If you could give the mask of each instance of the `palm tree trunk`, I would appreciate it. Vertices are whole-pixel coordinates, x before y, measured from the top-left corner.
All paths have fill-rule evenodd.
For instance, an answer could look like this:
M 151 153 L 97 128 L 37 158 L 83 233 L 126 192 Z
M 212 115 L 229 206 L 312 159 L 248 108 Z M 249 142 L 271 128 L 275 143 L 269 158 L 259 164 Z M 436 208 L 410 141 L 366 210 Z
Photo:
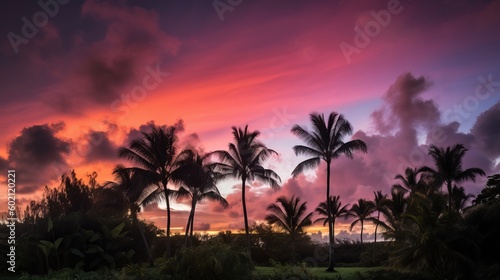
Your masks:
M 165 183 L 164 190 L 166 201 L 167 215 L 167 219 L 166 238 L 166 247 L 165 256 L 166 258 L 170 258 L 170 233 L 171 219 L 171 215 L 169 199 L 168 192 L 166 188 L 166 184 Z
M 452 211 L 451 207 L 452 203 L 452 192 L 451 181 L 449 181 L 448 183 L 447 181 L 448 198 L 448 215 L 449 215 L 448 219 L 450 222 L 451 215 L 451 211 Z
M 190 237 L 193 237 L 194 221 L 194 216 L 195 212 L 193 212 L 193 215 L 191 219 L 190 232 Z
M 197 201 L 197 199 L 196 199 L 193 206 L 193 211 L 191 219 L 190 232 L 190 236 L 191 240 L 190 243 L 191 245 L 193 235 L 194 225 L 195 212 Z
M 377 234 L 378 224 L 380 217 L 380 211 L 378 211 L 377 217 L 377 221 L 375 229 L 375 236 L 374 243 L 378 242 L 377 241 Z
M 133 207 L 133 209 L 131 209 L 132 221 L 134 225 L 139 231 L 139 233 L 146 249 L 148 256 L 148 261 L 152 267 L 153 264 L 153 261 L 150 248 L 141 225 L 140 224 L 137 218 L 137 212 L 135 212 L 136 207 Z
M 251 251 L 249 230 L 247 212 L 246 208 L 245 191 L 245 184 L 246 180 L 245 176 L 242 176 L 242 202 L 244 218 L 245 231 L 247 243 L 247 253 L 249 258 L 251 259 Z
M 332 221 L 331 205 L 330 200 L 330 161 L 327 161 L 327 191 L 326 195 L 327 195 L 326 199 L 327 203 L 327 216 L 329 228 L 329 263 L 328 267 L 326 271 L 333 272 L 335 271 L 334 267 L 334 263 L 333 259 L 334 255 L 333 241 L 334 237 Z
M 362 219 L 361 221 L 361 229 L 360 240 L 362 245 L 363 243 L 363 232 L 364 224 L 363 226 L 364 223 Z
M 192 198 L 192 204 L 191 209 L 189 214 L 187 223 L 185 233 L 185 247 L 187 247 L 188 243 L 189 231 L 191 226 L 191 222 L 193 218 L 194 208 L 194 198 Z

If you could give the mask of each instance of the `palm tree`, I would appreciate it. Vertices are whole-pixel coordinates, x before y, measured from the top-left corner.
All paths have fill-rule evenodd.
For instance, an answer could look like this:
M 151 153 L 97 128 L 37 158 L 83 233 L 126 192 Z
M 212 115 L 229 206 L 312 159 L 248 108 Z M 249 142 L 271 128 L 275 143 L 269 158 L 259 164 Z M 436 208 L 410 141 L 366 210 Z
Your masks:
M 408 206 L 408 200 L 405 196 L 404 192 L 394 187 L 391 192 L 391 197 L 387 199 L 386 212 L 381 212 L 385 217 L 385 221 L 383 222 L 379 220 L 376 223 L 382 227 L 385 231 L 383 234 L 386 239 L 396 239 L 399 228 L 400 230 L 403 214 L 405 213 Z
M 447 147 L 446 150 L 432 145 L 430 149 L 429 154 L 432 158 L 435 164 L 435 169 L 426 166 L 422 167 L 419 171 L 429 172 L 436 177 L 438 181 L 444 183 L 448 192 L 448 214 L 451 215 L 452 209 L 452 187 L 454 183 L 461 183 L 468 180 L 472 180 L 474 182 L 477 175 L 484 176 L 485 172 L 479 168 L 469 168 L 462 171 L 462 160 L 467 150 L 462 144 L 458 144 L 452 147 Z
M 380 220 L 380 216 L 382 212 L 383 213 L 387 215 L 388 211 L 387 207 L 389 203 L 389 200 L 387 199 L 387 195 L 384 195 L 381 190 L 376 192 L 374 192 L 374 196 L 373 205 L 374 206 L 373 211 L 377 211 L 377 217 L 375 218 L 370 218 L 369 220 L 373 221 L 375 224 L 374 241 L 376 244 L 377 240 L 377 232 Z
M 280 178 L 273 170 L 264 168 L 261 164 L 273 154 L 278 154 L 273 150 L 268 148 L 263 144 L 255 139 L 260 135 L 260 131 L 248 131 L 248 124 L 244 129 L 232 127 L 232 132 L 234 139 L 234 143 L 229 143 L 228 147 L 228 151 L 222 150 L 215 151 L 211 153 L 219 158 L 220 162 L 214 163 L 215 170 L 221 173 L 221 178 L 228 177 L 233 177 L 241 180 L 242 194 L 242 201 L 245 229 L 245 233 L 247 241 L 247 253 L 251 259 L 251 254 L 249 230 L 245 196 L 246 190 L 246 183 L 255 180 L 261 181 L 269 184 L 275 190 L 279 189 Z
M 353 227 L 359 223 L 361 224 L 361 228 L 360 239 L 361 243 L 363 243 L 363 237 L 364 221 L 370 218 L 371 213 L 374 211 L 375 206 L 372 201 L 368 201 L 364 199 L 359 199 L 357 203 L 352 206 L 350 210 L 352 216 L 356 217 L 356 219 L 351 223 L 350 227 L 350 231 L 352 231 Z
M 327 208 L 329 204 L 331 208 L 330 210 L 332 221 L 331 219 L 332 228 L 333 232 L 335 224 L 337 218 L 342 218 L 347 219 L 350 215 L 350 214 L 347 208 L 349 204 L 342 206 L 342 203 L 340 201 L 340 196 L 330 196 L 330 202 L 321 202 L 315 210 L 317 214 L 321 216 L 321 217 L 315 220 L 314 223 L 323 222 L 323 227 L 328 221 L 328 212 Z
M 104 186 L 118 191 L 122 194 L 125 201 L 125 205 L 128 209 L 133 224 L 138 230 L 147 252 L 150 264 L 152 264 L 152 257 L 150 249 L 142 228 L 138 220 L 137 214 L 140 212 L 140 206 L 141 202 L 139 201 L 143 193 L 148 190 L 144 188 L 151 183 L 143 180 L 148 178 L 142 178 L 135 172 L 133 168 L 127 168 L 120 164 L 114 168 L 113 173 L 115 180 L 114 182 L 110 181 L 106 182 Z
M 140 173 L 143 178 L 148 178 L 149 182 L 153 182 L 154 191 L 148 193 L 139 200 L 144 204 L 148 204 L 154 202 L 160 202 L 165 201 L 167 214 L 166 225 L 166 247 L 165 256 L 170 258 L 170 227 L 171 221 L 170 198 L 176 195 L 176 191 L 168 188 L 172 171 L 179 166 L 178 162 L 192 153 L 189 149 L 178 154 L 175 145 L 177 139 L 175 135 L 175 127 L 170 127 L 166 128 L 151 126 L 151 133 L 142 133 L 144 138 L 133 140 L 130 145 L 130 148 L 121 147 L 118 152 L 119 157 L 134 161 L 139 167 L 133 168 L 135 172 Z
M 194 218 L 197 203 L 206 199 L 207 199 L 219 202 L 224 208 L 228 208 L 228 203 L 221 195 L 216 185 L 221 176 L 222 175 L 214 170 L 214 164 L 206 164 L 207 155 L 203 156 L 193 153 L 192 155 L 184 160 L 177 169 L 172 172 L 172 180 L 181 184 L 182 185 L 179 189 L 179 196 L 189 196 L 191 199 L 191 208 L 185 232 L 185 244 L 187 247 L 188 236 L 193 236 Z
M 299 163 L 292 172 L 293 177 L 298 176 L 303 170 L 317 167 L 322 159 L 326 164 L 327 177 L 326 180 L 326 202 L 330 203 L 330 168 L 332 160 L 344 155 L 349 158 L 353 158 L 353 152 L 358 151 L 367 152 L 366 144 L 360 140 L 352 140 L 344 143 L 344 137 L 352 134 L 352 125 L 345 119 L 343 115 L 331 112 L 326 122 L 323 114 L 314 113 L 310 114 L 310 119 L 313 125 L 313 130 L 310 132 L 297 124 L 292 127 L 291 132 L 296 135 L 306 143 L 306 145 L 297 145 L 293 147 L 294 151 L 296 155 L 307 155 L 312 157 Z M 326 271 L 334 271 L 333 256 L 333 246 L 334 240 L 333 225 L 329 223 L 329 265 Z M 328 205 L 327 209 L 328 221 L 332 221 L 331 211 L 331 206 Z
M 401 183 L 395 184 L 394 183 L 393 188 L 395 188 L 404 192 L 410 193 L 410 197 L 416 192 L 421 190 L 423 186 L 421 186 L 425 183 L 423 182 L 422 177 L 418 178 L 419 173 L 417 168 L 413 168 L 407 167 L 404 174 L 405 175 L 399 174 L 395 177 L 396 180 L 400 180 Z
M 295 243 L 297 236 L 304 233 L 305 227 L 310 226 L 312 223 L 311 218 L 314 212 L 306 213 L 307 207 L 306 202 L 300 203 L 301 199 L 295 195 L 288 199 L 284 196 L 280 196 L 275 203 L 270 204 L 266 209 L 272 213 L 265 217 L 266 221 L 271 225 L 274 225 L 288 233 L 291 237 L 292 259 L 295 260 Z
M 452 207 L 456 212 L 460 212 L 466 209 L 467 202 L 475 196 L 471 194 L 466 194 L 465 191 L 464 187 L 461 187 L 454 185 L 452 189 L 451 196 L 452 194 Z

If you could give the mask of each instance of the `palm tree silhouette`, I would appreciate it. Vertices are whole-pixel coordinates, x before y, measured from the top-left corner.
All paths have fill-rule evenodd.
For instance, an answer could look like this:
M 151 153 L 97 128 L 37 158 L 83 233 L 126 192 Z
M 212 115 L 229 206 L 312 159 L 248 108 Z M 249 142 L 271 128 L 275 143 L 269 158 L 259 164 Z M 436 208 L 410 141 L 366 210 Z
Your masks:
M 385 216 L 385 221 L 379 220 L 375 222 L 385 230 L 383 234 L 386 239 L 396 239 L 399 228 L 400 230 L 403 214 L 405 213 L 408 206 L 408 200 L 405 196 L 404 192 L 395 188 L 393 188 L 391 192 L 391 197 L 387 199 L 386 212 L 381 213 Z
M 260 135 L 260 131 L 249 131 L 247 124 L 244 129 L 232 127 L 232 132 L 234 139 L 234 143 L 229 143 L 228 147 L 228 151 L 222 150 L 215 151 L 211 153 L 219 158 L 220 162 L 214 163 L 215 170 L 221 173 L 221 178 L 230 177 L 241 179 L 242 195 L 242 201 L 245 229 L 245 233 L 247 241 L 247 253 L 251 259 L 250 239 L 245 195 L 246 191 L 246 182 L 257 180 L 267 183 L 275 190 L 279 189 L 280 178 L 273 170 L 264 168 L 261 164 L 273 154 L 278 154 L 273 150 L 268 148 L 263 144 L 255 139 Z
M 171 174 L 174 169 L 178 167 L 183 158 L 189 157 L 192 152 L 188 150 L 183 151 L 177 155 L 175 129 L 174 127 L 169 127 L 165 129 L 161 127 L 151 126 L 151 133 L 142 133 L 143 138 L 134 140 L 130 143 L 130 148 L 121 147 L 118 152 L 119 157 L 134 161 L 139 167 L 134 168 L 134 172 L 141 173 L 143 178 L 149 177 L 148 182 L 153 182 L 154 191 L 148 193 L 140 199 L 144 205 L 154 202 L 158 202 L 165 201 L 167 214 L 166 225 L 166 247 L 165 256 L 170 258 L 170 231 L 171 219 L 170 198 L 176 195 L 176 191 L 168 188 L 168 185 L 171 179 Z
M 352 206 L 350 210 L 351 215 L 357 218 L 351 223 L 350 227 L 350 231 L 352 231 L 353 227 L 359 223 L 361 224 L 361 228 L 360 239 L 361 243 L 363 243 L 363 237 L 364 221 L 368 220 L 369 219 L 371 214 L 374 210 L 375 206 L 372 201 L 368 201 L 364 199 L 359 199 L 357 203 Z
M 138 173 L 134 172 L 134 168 L 127 168 L 120 164 L 114 168 L 113 173 L 115 180 L 114 182 L 110 181 L 106 182 L 103 186 L 117 190 L 122 194 L 125 201 L 125 204 L 128 209 L 133 224 L 138 230 L 147 252 L 148 256 L 148 260 L 152 265 L 152 257 L 148 242 L 144 234 L 144 232 L 138 220 L 137 214 L 140 212 L 140 206 L 141 202 L 140 199 L 142 196 L 143 192 L 147 192 L 147 187 L 154 182 L 146 182 L 147 177 L 138 176 Z
M 387 199 L 387 195 L 384 195 L 381 190 L 376 192 L 374 192 L 373 209 L 373 211 L 377 211 L 377 217 L 375 218 L 368 218 L 375 223 L 374 241 L 376 244 L 377 240 L 377 232 L 380 220 L 380 216 L 382 212 L 383 213 L 387 215 L 388 212 L 387 207 L 389 203 L 389 200 Z
M 400 174 L 396 175 L 395 178 L 396 180 L 400 180 L 401 183 L 395 184 L 394 183 L 393 187 L 406 193 L 407 192 L 411 196 L 416 192 L 422 189 L 422 184 L 424 184 L 422 177 L 418 178 L 418 173 L 419 175 L 418 169 L 414 168 L 406 167 L 404 175 Z
M 293 195 L 289 200 L 284 196 L 277 197 L 276 203 L 270 204 L 266 209 L 272 213 L 265 217 L 266 221 L 271 225 L 274 225 L 288 233 L 291 238 L 292 256 L 292 260 L 295 261 L 295 242 L 298 235 L 305 233 L 305 227 L 310 226 L 312 223 L 311 218 L 314 212 L 306 213 L 307 207 L 306 202 L 300 203 L 301 199 Z
M 172 172 L 172 180 L 181 184 L 179 191 L 179 196 L 189 196 L 191 199 L 191 208 L 185 232 L 185 246 L 187 246 L 188 236 L 193 237 L 194 219 L 197 203 L 206 199 L 207 199 L 219 202 L 224 208 L 228 208 L 228 203 L 221 195 L 216 184 L 222 175 L 215 171 L 215 166 L 206 162 L 208 155 L 202 156 L 193 153 L 192 155 L 184 160 L 177 169 Z
M 340 196 L 330 196 L 330 202 L 321 202 L 315 210 L 316 213 L 322 217 L 315 220 L 314 223 L 323 222 L 323 226 L 327 224 L 328 220 L 328 212 L 327 208 L 330 204 L 331 221 L 332 225 L 332 229 L 334 232 L 335 223 L 337 218 L 343 218 L 345 219 L 349 217 L 349 212 L 347 208 L 349 204 L 342 206 L 342 203 L 340 201 Z
M 435 165 L 435 169 L 425 166 L 418 171 L 428 172 L 432 174 L 438 181 L 443 183 L 446 187 L 448 192 L 448 214 L 451 215 L 452 211 L 452 189 L 453 183 L 460 183 L 471 179 L 474 183 L 477 175 L 484 176 L 485 172 L 479 168 L 469 168 L 462 171 L 462 160 L 467 150 L 462 144 L 458 144 L 456 145 L 445 149 L 436 147 L 437 146 L 432 145 L 429 151 L 429 154 L 432 158 Z
M 344 143 L 344 137 L 352 134 L 352 125 L 345 119 L 343 115 L 331 112 L 326 122 L 323 114 L 314 113 L 310 114 L 310 119 L 313 125 L 313 130 L 310 132 L 298 125 L 292 127 L 291 132 L 296 135 L 306 143 L 306 145 L 297 145 L 293 147 L 294 151 L 296 155 L 307 155 L 312 157 L 299 163 L 292 172 L 293 177 L 298 176 L 303 170 L 317 167 L 320 164 L 321 160 L 325 161 L 327 174 L 326 183 L 326 200 L 329 204 L 330 192 L 330 168 L 332 160 L 337 158 L 342 155 L 352 158 L 354 151 L 358 151 L 367 152 L 366 144 L 360 140 L 352 140 Z M 326 271 L 334 271 L 333 256 L 333 248 L 334 240 L 333 225 L 329 222 L 329 265 Z M 333 221 L 331 215 L 331 206 L 328 205 L 327 209 L 328 221 Z
M 474 195 L 470 194 L 471 193 L 467 194 L 466 195 L 464 187 L 454 185 L 452 189 L 451 195 L 452 197 L 452 209 L 453 209 L 457 212 L 462 212 L 466 207 L 468 201 L 474 197 Z

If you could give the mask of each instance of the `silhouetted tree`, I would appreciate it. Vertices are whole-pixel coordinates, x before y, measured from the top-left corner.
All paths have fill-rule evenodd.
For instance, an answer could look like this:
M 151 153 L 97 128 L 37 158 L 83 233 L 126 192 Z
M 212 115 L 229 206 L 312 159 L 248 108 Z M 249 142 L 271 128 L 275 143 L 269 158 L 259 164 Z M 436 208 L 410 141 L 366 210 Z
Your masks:
M 342 203 L 340 201 L 340 196 L 330 196 L 330 202 L 321 202 L 315 210 L 317 214 L 321 216 L 321 217 L 315 220 L 314 223 L 323 222 L 323 226 L 327 224 L 328 220 L 328 212 L 327 208 L 330 204 L 330 208 L 332 229 L 334 231 L 335 222 L 337 218 L 343 218 L 345 219 L 349 217 L 349 212 L 347 208 L 349 204 L 342 206 Z
M 486 186 L 478 195 L 474 201 L 473 199 L 473 204 L 486 203 L 500 199 L 500 174 L 494 174 L 496 175 L 488 176 L 488 180 L 486 184 Z
M 133 168 L 127 168 L 120 164 L 114 168 L 113 173 L 115 180 L 114 182 L 106 182 L 105 186 L 119 191 L 124 198 L 126 207 L 128 208 L 129 214 L 133 224 L 138 230 L 145 247 L 148 257 L 149 262 L 152 263 L 152 257 L 149 245 L 142 228 L 138 220 L 137 214 L 140 212 L 141 197 L 144 192 L 147 192 L 147 188 L 152 182 L 145 181 L 146 178 L 144 178 L 136 173 Z
M 452 211 L 452 189 L 453 183 L 460 183 L 469 180 L 475 181 L 476 176 L 484 176 L 485 174 L 483 170 L 479 168 L 470 168 L 463 170 L 462 167 L 462 160 L 467 150 L 463 145 L 459 144 L 445 149 L 436 147 L 437 146 L 432 145 L 429 151 L 429 154 L 432 158 L 435 165 L 435 169 L 426 166 L 421 168 L 420 171 L 430 172 L 439 182 L 442 182 L 447 189 L 448 195 L 448 214 L 450 215 Z
M 352 206 L 350 210 L 351 215 L 356 218 L 351 224 L 350 227 L 350 231 L 352 231 L 353 227 L 359 223 L 360 223 L 361 227 L 360 240 L 362 244 L 363 242 L 363 237 L 364 221 L 366 221 L 370 216 L 373 212 L 375 208 L 375 206 L 372 201 L 368 201 L 364 199 L 359 199 L 357 203 Z
M 143 137 L 132 141 L 129 148 L 121 147 L 118 153 L 119 157 L 133 161 L 139 166 L 133 170 L 144 177 L 147 177 L 154 182 L 155 190 L 146 194 L 148 195 L 140 199 L 145 205 L 154 201 L 165 201 L 167 214 L 166 229 L 166 257 L 170 257 L 170 231 L 171 219 L 170 198 L 176 195 L 175 190 L 170 189 L 168 185 L 171 179 L 171 174 L 174 169 L 178 167 L 178 162 L 185 157 L 192 153 L 189 149 L 178 154 L 175 145 L 176 139 L 174 126 L 165 128 L 153 126 L 151 133 L 142 133 Z
M 295 242 L 297 237 L 305 232 L 305 228 L 312 224 L 311 218 L 314 212 L 306 213 L 307 207 L 306 202 L 300 203 L 300 198 L 293 196 L 289 199 L 284 196 L 280 196 L 275 203 L 270 204 L 266 209 L 272 214 L 268 214 L 265 218 L 268 223 L 275 226 L 289 234 L 291 238 L 292 260 L 295 261 Z
M 370 218 L 369 220 L 373 221 L 375 223 L 374 240 L 375 244 L 377 241 L 377 232 L 380 220 L 380 217 L 381 213 L 388 215 L 388 211 L 387 207 L 389 203 L 389 200 L 387 199 L 387 195 L 384 195 L 381 190 L 380 191 L 374 192 L 373 209 L 373 211 L 377 211 L 377 217 L 375 218 Z
M 306 145 L 297 145 L 293 147 L 294 151 L 296 155 L 307 155 L 312 157 L 298 164 L 292 172 L 293 177 L 298 176 L 303 170 L 317 167 L 322 159 L 326 164 L 327 177 L 326 188 L 326 196 L 325 200 L 329 203 L 330 193 L 330 169 L 332 160 L 344 155 L 350 158 L 353 158 L 353 152 L 358 151 L 367 152 L 366 144 L 360 140 L 352 140 L 344 143 L 344 137 L 352 134 L 352 125 L 345 119 L 343 115 L 332 112 L 329 116 L 327 121 L 325 121 L 324 115 L 315 113 L 310 114 L 310 119 L 313 125 L 312 131 L 309 131 L 298 125 L 294 125 L 290 132 L 296 135 L 306 143 Z M 326 271 L 334 271 L 333 255 L 334 233 L 332 224 L 328 222 L 329 226 L 329 265 Z M 327 209 L 328 221 L 332 221 L 331 217 L 330 206 Z
M 219 150 L 211 153 L 219 158 L 220 162 L 215 163 L 216 171 L 221 172 L 222 177 L 233 177 L 241 180 L 242 194 L 242 203 L 246 237 L 247 241 L 247 250 L 249 257 L 251 257 L 250 238 L 249 233 L 248 218 L 246 206 L 246 183 L 255 180 L 270 184 L 273 189 L 279 189 L 280 178 L 273 170 L 264 168 L 261 164 L 273 154 L 277 154 L 274 150 L 267 148 L 264 144 L 259 142 L 256 138 L 260 135 L 260 131 L 248 131 L 248 124 L 244 129 L 232 127 L 232 132 L 234 139 L 234 143 L 229 143 L 228 150 Z
M 221 195 L 216 184 L 221 177 L 221 173 L 215 171 L 215 165 L 206 162 L 207 156 L 201 156 L 198 154 L 193 154 L 184 160 L 177 169 L 172 172 L 172 176 L 173 180 L 181 184 L 179 191 L 179 196 L 189 196 L 191 199 L 191 208 L 186 227 L 185 234 L 185 244 L 187 247 L 188 236 L 193 237 L 194 219 L 197 202 L 207 199 L 219 202 L 224 208 L 228 208 L 228 203 Z

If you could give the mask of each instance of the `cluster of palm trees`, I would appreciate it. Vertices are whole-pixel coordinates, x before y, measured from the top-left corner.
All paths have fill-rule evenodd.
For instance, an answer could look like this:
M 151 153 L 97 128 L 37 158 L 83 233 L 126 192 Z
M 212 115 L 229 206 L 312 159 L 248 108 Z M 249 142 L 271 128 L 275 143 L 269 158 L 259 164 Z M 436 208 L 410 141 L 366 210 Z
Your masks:
M 444 269 L 447 260 L 452 264 L 461 255 L 453 249 L 454 244 L 448 244 L 458 236 L 448 236 L 453 227 L 462 224 L 463 214 L 472 195 L 465 193 L 464 188 L 458 185 L 468 180 L 475 181 L 476 177 L 485 175 L 484 171 L 478 168 L 462 169 L 462 160 L 467 149 L 459 144 L 445 149 L 431 146 L 429 153 L 434 162 L 434 167 L 407 168 L 404 173 L 396 176 L 397 183 L 392 186 L 390 196 L 380 191 L 374 192 L 373 200 L 360 199 L 349 208 L 341 203 L 339 196 L 330 196 L 328 201 L 321 202 L 315 211 L 320 217 L 313 222 L 312 218 L 313 212 L 307 213 L 306 202 L 300 203 L 300 198 L 294 196 L 290 199 L 283 197 L 278 198 L 276 203 L 269 205 L 268 209 L 271 213 L 266 218 L 269 224 L 275 225 L 290 235 L 293 255 L 296 236 L 305 232 L 305 227 L 321 221 L 325 226 L 329 220 L 333 229 L 337 218 L 343 219 L 352 218 L 350 230 L 359 224 L 361 229 L 359 242 L 363 243 L 363 231 L 367 221 L 375 225 L 374 242 L 377 242 L 377 235 L 379 227 L 383 228 L 384 239 L 396 241 L 393 260 L 397 264 L 412 266 L 422 262 L 422 267 Z M 488 184 L 493 186 L 499 177 L 491 176 Z
M 118 156 L 136 163 L 133 167 L 118 166 L 114 171 L 116 182 L 109 184 L 113 187 L 122 190 L 129 205 L 129 210 L 136 224 L 139 207 L 155 202 L 165 202 L 167 215 L 166 226 L 166 256 L 170 258 L 170 200 L 187 196 L 191 201 L 191 208 L 185 229 L 186 245 L 188 240 L 188 236 L 193 234 L 195 212 L 197 203 L 205 199 L 216 201 L 227 208 L 227 201 L 222 197 L 217 188 L 217 182 L 227 178 L 235 178 L 241 181 L 241 198 L 248 255 L 251 256 L 249 225 L 245 198 L 247 185 L 253 181 L 259 181 L 267 184 L 277 191 L 281 180 L 277 173 L 263 166 L 266 160 L 277 153 L 258 140 L 259 131 L 250 131 L 247 125 L 243 128 L 232 127 L 233 141 L 229 143 L 227 150 L 219 150 L 202 155 L 191 149 L 178 150 L 175 127 L 152 127 L 152 131 L 131 142 L 129 147 L 121 147 Z M 400 182 L 393 187 L 389 197 L 380 191 L 374 193 L 374 201 L 359 199 L 349 210 L 347 205 L 342 206 L 339 196 L 331 196 L 331 163 L 342 155 L 352 159 L 355 152 L 367 152 L 367 146 L 362 140 L 344 140 L 352 134 L 352 126 L 342 115 L 333 112 L 325 119 L 324 114 L 310 113 L 311 131 L 297 124 L 292 127 L 291 132 L 303 141 L 305 145 L 297 145 L 292 148 L 297 156 L 304 155 L 309 157 L 298 164 L 292 172 L 294 178 L 307 169 L 317 168 L 322 161 L 326 163 L 326 194 L 325 201 L 319 204 L 315 211 L 320 217 L 314 221 L 329 226 L 329 265 L 326 271 L 334 271 L 333 255 L 334 251 L 334 226 L 337 219 L 352 217 L 351 229 L 359 224 L 361 228 L 361 242 L 363 242 L 363 229 L 366 222 L 372 222 L 375 226 L 375 243 L 379 227 L 383 227 L 385 238 L 393 238 L 400 229 L 408 207 L 416 196 L 429 196 L 438 192 L 443 185 L 447 192 L 447 202 L 448 215 L 461 211 L 466 201 L 470 198 L 458 184 L 484 174 L 483 170 L 476 168 L 462 169 L 462 158 L 467 150 L 461 144 L 443 149 L 431 145 L 429 155 L 434 159 L 435 167 L 407 168 L 404 174 L 394 177 Z M 291 198 L 281 197 L 267 208 L 270 214 L 266 216 L 267 222 L 288 232 L 292 239 L 292 252 L 294 249 L 293 240 L 304 232 L 304 228 L 312 224 L 313 213 L 307 213 L 306 201 L 301 203 L 300 197 L 291 196 Z
M 265 168 L 263 164 L 268 158 L 277 153 L 257 140 L 260 131 L 250 131 L 247 125 L 243 128 L 231 127 L 234 141 L 229 143 L 227 150 L 218 150 L 202 156 L 190 149 L 178 151 L 175 127 L 153 127 L 151 132 L 143 133 L 143 137 L 132 141 L 129 146 L 120 148 L 118 156 L 136 163 L 134 167 L 117 166 L 114 172 L 117 181 L 108 184 L 123 191 L 129 204 L 132 217 L 136 217 L 141 205 L 145 205 L 155 202 L 165 202 L 167 214 L 166 227 L 166 256 L 170 257 L 170 226 L 171 222 L 170 211 L 170 200 L 186 196 L 191 198 L 191 209 L 185 230 L 186 239 L 193 231 L 195 209 L 198 201 L 205 199 L 215 200 L 227 207 L 227 202 L 220 194 L 217 188 L 217 181 L 230 177 L 241 180 L 243 213 L 248 255 L 251 255 L 248 217 L 246 206 L 246 185 L 252 181 L 260 181 L 268 184 L 275 190 L 279 189 L 280 177 L 273 170 Z M 327 164 L 327 197 L 330 197 L 330 165 L 332 160 L 342 155 L 352 158 L 354 150 L 367 151 L 366 146 L 360 139 L 344 142 L 344 138 L 352 133 L 352 126 L 342 115 L 332 112 L 325 121 L 324 115 L 314 113 L 309 116 L 314 127 L 310 132 L 296 124 L 292 129 L 292 133 L 305 141 L 307 145 L 298 145 L 294 147 L 295 155 L 308 155 L 312 157 L 300 163 L 293 171 L 292 175 L 296 176 L 306 169 L 316 167 L 323 159 Z M 331 243 L 333 244 L 333 226 L 329 200 L 327 200 L 325 209 L 327 214 L 326 222 L 329 226 Z
M 129 211 L 135 222 L 140 207 L 153 203 L 165 202 L 167 215 L 166 224 L 166 245 L 165 256 L 170 258 L 171 214 L 170 200 L 188 196 L 191 201 L 191 209 L 185 229 L 185 242 L 187 246 L 188 237 L 193 235 L 195 211 L 198 202 L 207 199 L 219 202 L 223 207 L 227 207 L 228 203 L 221 195 L 217 187 L 218 181 L 230 177 L 241 179 L 243 209 L 248 246 L 248 253 L 250 254 L 249 230 L 245 198 L 246 184 L 254 180 L 258 180 L 268 183 L 274 188 L 279 188 L 280 177 L 272 170 L 263 167 L 262 163 L 275 152 L 256 140 L 259 135 L 259 131 L 249 131 L 247 126 L 244 129 L 233 127 L 234 143 L 230 143 L 227 151 L 221 150 L 202 155 L 191 149 L 185 149 L 178 152 L 176 132 L 174 127 L 152 127 L 150 133 L 143 133 L 143 137 L 132 141 L 129 147 L 120 147 L 118 155 L 135 163 L 134 167 L 117 166 L 114 171 L 116 182 L 109 182 L 108 185 L 121 190 L 129 204 Z M 216 157 L 218 161 L 211 161 L 212 157 Z M 144 238 L 145 246 L 149 247 Z

